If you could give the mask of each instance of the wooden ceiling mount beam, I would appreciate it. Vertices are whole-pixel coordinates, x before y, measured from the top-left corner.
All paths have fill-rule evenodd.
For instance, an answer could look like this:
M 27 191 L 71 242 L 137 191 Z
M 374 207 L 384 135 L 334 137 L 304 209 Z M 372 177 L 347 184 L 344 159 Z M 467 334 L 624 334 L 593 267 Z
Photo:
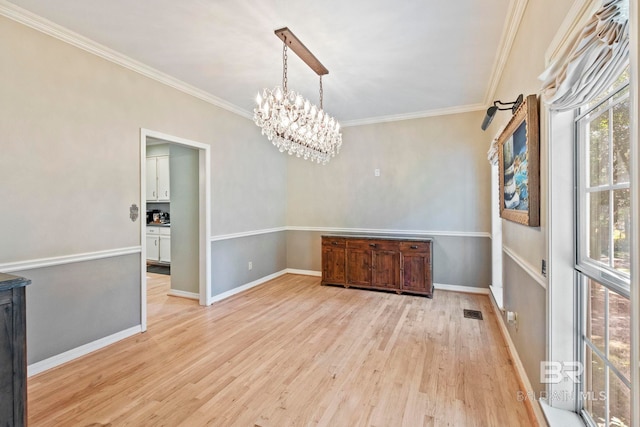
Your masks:
M 320 76 L 330 73 L 310 51 L 287 27 L 275 30 L 275 33 L 287 46 L 315 72 Z

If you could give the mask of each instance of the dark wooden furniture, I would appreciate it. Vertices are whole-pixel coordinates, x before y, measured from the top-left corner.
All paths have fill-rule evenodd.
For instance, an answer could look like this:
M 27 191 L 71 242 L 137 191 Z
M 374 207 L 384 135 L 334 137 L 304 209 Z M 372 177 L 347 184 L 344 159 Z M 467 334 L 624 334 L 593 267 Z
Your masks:
M 322 285 L 329 284 L 381 290 L 390 290 L 399 293 L 408 293 L 424 295 L 433 298 L 432 261 L 432 238 L 412 238 L 365 236 L 322 235 Z
M 0 409 L 0 426 L 25 426 L 27 422 L 27 391 L 26 384 L 27 374 L 26 351 L 26 326 L 25 303 L 25 288 L 31 281 L 21 277 L 0 273 Z

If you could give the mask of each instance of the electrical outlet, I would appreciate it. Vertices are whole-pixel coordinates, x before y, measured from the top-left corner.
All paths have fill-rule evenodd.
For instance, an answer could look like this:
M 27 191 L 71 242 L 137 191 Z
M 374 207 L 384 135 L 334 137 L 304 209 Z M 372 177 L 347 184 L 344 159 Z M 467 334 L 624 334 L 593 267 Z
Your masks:
M 517 333 L 519 326 L 518 317 L 518 313 L 516 312 L 510 311 L 506 311 L 506 315 L 507 323 L 513 325 Z
M 252 270 L 253 267 L 252 262 L 253 261 L 249 261 L 248 264 L 248 270 Z
M 374 175 L 375 177 L 379 177 L 380 175 L 380 169 L 376 168 L 374 171 Z

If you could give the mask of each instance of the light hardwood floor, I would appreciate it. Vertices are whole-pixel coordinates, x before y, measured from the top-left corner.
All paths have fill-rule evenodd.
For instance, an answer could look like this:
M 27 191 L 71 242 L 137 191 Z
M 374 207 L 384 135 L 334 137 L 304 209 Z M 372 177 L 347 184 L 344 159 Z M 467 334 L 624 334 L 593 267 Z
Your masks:
M 319 278 L 289 274 L 205 308 L 194 301 L 166 296 L 167 276 L 149 275 L 148 331 L 29 379 L 29 426 L 307 426 L 509 426 L 530 425 L 525 405 L 516 398 L 519 385 L 487 296 L 437 291 L 433 299 L 319 285 Z M 464 308 L 482 310 L 484 321 L 462 318 Z

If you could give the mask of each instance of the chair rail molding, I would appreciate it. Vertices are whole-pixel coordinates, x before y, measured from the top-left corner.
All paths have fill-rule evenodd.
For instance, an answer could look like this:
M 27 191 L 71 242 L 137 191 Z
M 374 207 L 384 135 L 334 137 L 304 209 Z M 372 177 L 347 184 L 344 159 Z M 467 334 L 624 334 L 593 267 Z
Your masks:
M 81 262 L 108 258 L 141 253 L 141 246 L 133 246 L 131 247 L 120 248 L 105 250 L 67 255 L 43 258 L 3 263 L 0 263 L 0 271 L 8 273 L 19 271 L 23 271 L 60 265 L 71 264 Z

